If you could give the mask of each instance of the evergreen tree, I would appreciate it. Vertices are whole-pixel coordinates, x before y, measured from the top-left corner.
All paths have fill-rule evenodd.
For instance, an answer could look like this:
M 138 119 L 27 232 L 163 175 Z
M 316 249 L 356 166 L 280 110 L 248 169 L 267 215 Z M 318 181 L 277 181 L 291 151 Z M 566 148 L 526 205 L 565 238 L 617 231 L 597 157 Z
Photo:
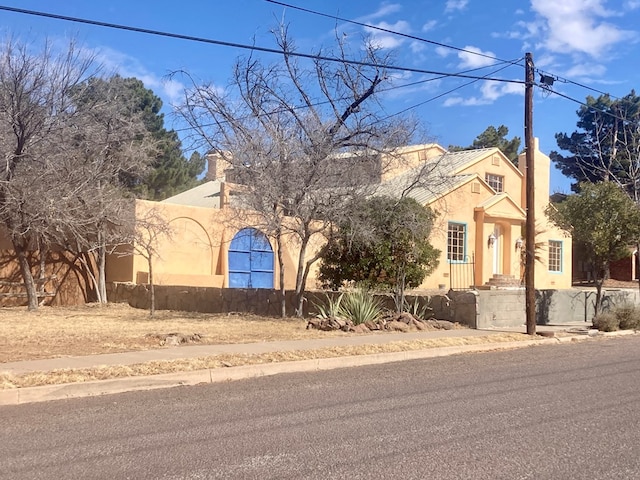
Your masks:
M 577 192 L 580 182 L 591 182 L 612 181 L 625 190 L 633 200 L 640 203 L 640 132 L 637 127 L 640 116 L 640 98 L 632 91 L 623 98 L 613 100 L 609 95 L 602 95 L 597 98 L 589 96 L 577 112 L 579 119 L 577 123 L 578 130 L 569 135 L 565 133 L 557 133 L 555 137 L 559 148 L 571 154 L 566 156 L 554 151 L 549 154 L 551 159 L 563 174 L 575 180 L 572 189 Z
M 590 265 L 597 291 L 595 309 L 597 314 L 600 310 L 603 284 L 610 262 L 616 261 L 629 255 L 629 245 L 636 241 L 640 232 L 640 209 L 614 182 L 584 183 L 579 184 L 579 193 L 567 196 L 563 201 L 548 208 L 547 215 L 554 224 L 571 234 L 577 250 L 581 252 L 581 260 Z
M 150 137 L 155 143 L 155 151 L 150 162 L 150 168 L 142 174 L 122 173 L 121 179 L 124 185 L 137 196 L 152 200 L 161 200 L 175 194 L 193 187 L 199 183 L 198 176 L 203 172 L 205 165 L 205 159 L 196 152 L 187 160 L 183 154 L 181 142 L 175 130 L 167 130 L 164 126 L 164 115 L 161 111 L 163 102 L 152 90 L 145 88 L 143 82 L 135 78 L 123 78 L 117 75 L 108 79 L 96 78 L 91 79 L 84 95 L 87 95 L 87 101 L 93 101 L 95 95 L 104 90 L 104 84 L 110 84 L 114 87 L 118 87 L 122 94 L 119 100 L 124 105 L 133 105 L 133 113 L 140 113 Z
M 489 126 L 486 130 L 477 136 L 469 147 L 464 147 L 449 145 L 449 151 L 455 151 L 495 147 L 499 148 L 506 157 L 517 165 L 517 160 L 521 141 L 520 137 L 513 137 L 510 141 L 506 137 L 509 131 L 507 126 L 501 125 L 497 128 L 493 126 Z

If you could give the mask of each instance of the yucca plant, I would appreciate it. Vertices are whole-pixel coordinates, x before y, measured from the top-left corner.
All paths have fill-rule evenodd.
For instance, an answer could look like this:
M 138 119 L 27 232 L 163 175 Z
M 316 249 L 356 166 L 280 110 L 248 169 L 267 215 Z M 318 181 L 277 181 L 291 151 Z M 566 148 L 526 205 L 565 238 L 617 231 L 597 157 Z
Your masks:
M 405 297 L 405 299 L 402 311 L 409 313 L 418 319 L 426 320 L 434 316 L 432 308 L 428 306 L 428 299 L 426 303 L 421 303 L 419 298 L 417 297 L 410 303 Z
M 316 315 L 317 318 L 326 319 L 335 318 L 341 316 L 341 303 L 344 296 L 344 293 L 339 294 L 337 297 L 334 295 L 325 294 L 325 301 L 321 303 L 314 303 L 314 307 L 315 307 L 318 313 Z
M 356 325 L 370 321 L 375 321 L 380 317 L 383 311 L 382 302 L 365 290 L 361 289 L 353 292 L 349 292 L 342 301 L 340 308 L 341 315 L 350 320 Z

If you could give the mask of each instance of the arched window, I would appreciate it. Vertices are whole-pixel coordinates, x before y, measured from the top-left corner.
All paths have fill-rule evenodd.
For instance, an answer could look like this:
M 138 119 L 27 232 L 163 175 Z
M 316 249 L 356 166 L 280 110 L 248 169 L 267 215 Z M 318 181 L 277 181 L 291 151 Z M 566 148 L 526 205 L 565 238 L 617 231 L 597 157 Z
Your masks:
M 267 237 L 261 232 L 253 228 L 244 228 L 237 233 L 231 242 L 228 255 L 229 275 L 229 288 L 263 288 L 272 289 L 274 284 L 274 254 Z

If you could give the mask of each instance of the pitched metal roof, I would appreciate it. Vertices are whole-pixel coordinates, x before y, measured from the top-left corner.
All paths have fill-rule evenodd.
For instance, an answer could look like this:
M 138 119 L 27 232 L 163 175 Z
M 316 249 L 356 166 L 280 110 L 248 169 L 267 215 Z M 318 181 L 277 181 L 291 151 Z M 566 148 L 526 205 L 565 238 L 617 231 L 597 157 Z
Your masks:
M 183 205 L 202 207 L 216 208 L 220 208 L 220 196 L 221 182 L 217 180 L 206 182 L 191 189 L 163 200 L 161 203 L 165 203 Z
M 484 148 L 482 149 L 467 150 L 455 152 L 447 152 L 384 182 L 376 193 L 395 197 L 410 196 L 420 203 L 425 205 L 433 201 L 469 181 L 475 177 L 481 180 L 476 173 L 458 174 L 463 168 L 485 158 L 490 154 L 499 151 L 497 148 Z

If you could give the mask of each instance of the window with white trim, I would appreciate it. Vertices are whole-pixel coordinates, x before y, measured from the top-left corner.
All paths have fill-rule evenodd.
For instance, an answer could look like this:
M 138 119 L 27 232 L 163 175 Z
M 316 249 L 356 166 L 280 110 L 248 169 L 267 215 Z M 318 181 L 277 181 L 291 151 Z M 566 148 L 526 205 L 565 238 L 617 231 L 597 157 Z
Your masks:
M 549 259 L 548 264 L 550 272 L 562 272 L 562 241 L 553 240 L 549 240 L 548 245 Z
M 447 260 L 451 262 L 461 262 L 465 260 L 466 230 L 466 224 L 460 223 L 450 222 L 448 223 L 447 238 Z
M 493 174 L 488 173 L 484 176 L 486 181 L 497 193 L 503 192 L 504 188 L 503 186 L 504 182 L 504 176 Z

